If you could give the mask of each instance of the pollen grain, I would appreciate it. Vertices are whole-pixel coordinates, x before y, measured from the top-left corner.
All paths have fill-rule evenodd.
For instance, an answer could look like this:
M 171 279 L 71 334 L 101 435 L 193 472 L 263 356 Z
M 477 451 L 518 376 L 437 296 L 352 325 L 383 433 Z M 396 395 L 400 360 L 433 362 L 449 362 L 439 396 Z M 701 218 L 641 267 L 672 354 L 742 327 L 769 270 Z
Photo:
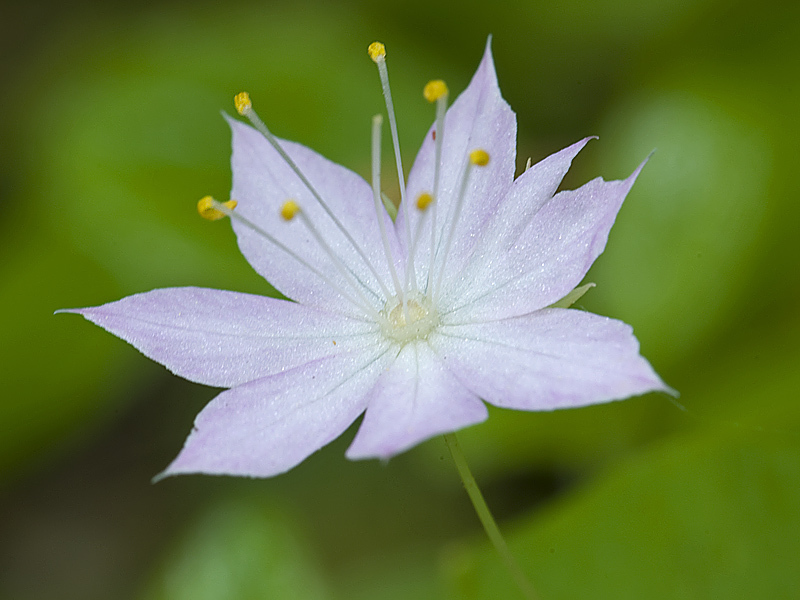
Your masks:
M 423 193 L 418 196 L 416 204 L 418 209 L 421 211 L 425 211 L 433 202 L 433 196 L 428 193 Z
M 237 206 L 237 200 L 230 200 L 223 203 L 219 203 L 210 196 L 205 196 L 198 201 L 197 206 L 197 210 L 201 217 L 207 220 L 214 221 L 224 218 L 227 214 L 218 207 L 224 207 L 231 211 Z
M 245 116 L 248 111 L 252 108 L 252 103 L 249 96 L 248 92 L 241 92 L 234 97 L 234 103 L 237 111 L 240 115 Z
M 490 159 L 489 154 L 485 150 L 481 149 L 476 149 L 471 151 L 469 155 L 469 159 L 472 164 L 476 166 L 485 166 L 489 163 Z
M 430 80 L 425 86 L 423 90 L 423 95 L 426 100 L 431 103 L 435 102 L 440 98 L 448 94 L 448 88 L 446 84 L 443 80 Z
M 287 221 L 291 221 L 297 214 L 300 210 L 299 204 L 294 200 L 287 200 L 282 206 L 280 212 L 281 217 Z
M 368 48 L 368 53 L 370 57 L 373 61 L 377 63 L 380 58 L 385 58 L 386 54 L 385 45 L 377 41 L 370 44 Z

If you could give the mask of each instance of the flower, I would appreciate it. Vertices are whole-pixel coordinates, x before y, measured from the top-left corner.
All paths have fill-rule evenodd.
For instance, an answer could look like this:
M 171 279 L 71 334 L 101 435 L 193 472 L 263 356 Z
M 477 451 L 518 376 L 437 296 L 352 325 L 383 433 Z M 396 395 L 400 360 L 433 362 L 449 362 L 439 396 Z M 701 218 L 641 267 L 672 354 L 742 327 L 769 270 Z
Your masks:
M 667 388 L 643 357 L 630 327 L 620 321 L 554 305 L 574 291 L 602 250 L 619 208 L 642 167 L 622 182 L 596 179 L 573 191 L 556 191 L 572 160 L 590 139 L 584 139 L 530 167 L 515 180 L 516 117 L 500 95 L 489 43 L 471 83 L 446 112 L 447 89 L 443 82 L 431 82 L 424 93 L 439 106 L 438 118 L 425 138 L 402 194 L 403 203 L 394 223 L 379 200 L 379 117 L 373 128 L 373 188 L 359 176 L 296 143 L 276 140 L 254 113 L 248 96 L 237 96 L 237 107 L 256 127 L 228 118 L 233 134 L 233 201 L 223 204 L 205 198 L 198 208 L 208 217 L 230 216 L 243 255 L 260 274 L 292 301 L 203 288 L 156 289 L 101 306 L 72 310 L 130 343 L 183 378 L 225 389 L 200 412 L 182 451 L 163 474 L 200 473 L 268 477 L 288 470 L 344 432 L 364 412 L 365 417 L 347 453 L 348 458 L 390 457 L 434 436 L 476 424 L 488 418 L 485 403 L 518 410 L 548 410 L 593 404 Z M 369 48 L 379 68 L 393 120 L 383 46 Z

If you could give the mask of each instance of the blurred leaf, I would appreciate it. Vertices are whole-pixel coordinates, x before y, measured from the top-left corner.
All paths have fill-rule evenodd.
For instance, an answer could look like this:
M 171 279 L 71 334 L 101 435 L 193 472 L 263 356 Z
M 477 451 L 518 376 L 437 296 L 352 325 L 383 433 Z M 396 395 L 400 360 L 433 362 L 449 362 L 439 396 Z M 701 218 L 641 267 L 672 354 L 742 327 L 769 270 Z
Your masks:
M 773 140 L 755 105 L 747 112 L 731 109 L 732 97 L 721 99 L 703 85 L 714 88 L 708 77 L 697 81 L 681 70 L 679 75 L 657 86 L 654 92 L 637 94 L 621 103 L 604 128 L 604 163 L 615 166 L 600 169 L 616 178 L 629 172 L 637 161 L 656 149 L 628 198 L 611 233 L 607 251 L 593 268 L 589 277 L 599 285 L 586 303 L 604 314 L 618 316 L 633 324 L 645 352 L 657 369 L 693 355 L 734 320 L 755 273 L 767 202 L 764 195 L 772 175 Z
M 313 561 L 309 550 L 290 517 L 279 510 L 264 507 L 262 499 L 251 498 L 224 502 L 211 508 L 199 517 L 166 559 L 155 579 L 140 598 L 148 600 L 218 600 L 222 598 L 241 600 L 258 600 L 288 598 L 303 600 L 325 599 L 330 597 L 318 568 Z
M 795 401 L 800 375 L 795 368 L 797 353 L 789 360 L 776 362 L 767 385 L 746 386 L 754 377 L 748 372 L 743 379 L 725 371 L 726 388 L 739 396 L 733 420 L 715 421 L 691 435 L 679 435 L 627 462 L 598 481 L 521 523 L 511 537 L 512 548 L 533 578 L 544 600 L 583 598 L 632 599 L 798 597 L 800 582 L 794 574 L 800 554 L 800 511 L 800 408 Z M 453 593 L 459 598 L 511 598 L 516 593 L 498 558 L 483 544 L 452 553 L 449 567 Z
M 177 10 L 132 23 L 122 36 L 99 36 L 86 46 L 58 40 L 57 50 L 70 56 L 57 61 L 55 73 L 40 83 L 46 90 L 29 92 L 37 106 L 23 112 L 32 116 L 25 128 L 31 136 L 27 149 L 32 164 L 41 164 L 51 176 L 37 182 L 43 219 L 114 274 L 126 289 L 139 290 L 157 286 L 197 284 L 266 292 L 270 290 L 239 255 L 227 224 L 215 227 L 196 218 L 194 202 L 208 193 L 225 198 L 230 185 L 230 134 L 219 110 L 233 111 L 233 94 L 248 89 L 259 112 L 277 135 L 310 143 L 321 153 L 368 175 L 370 116 L 382 108 L 379 80 L 367 55 L 368 33 L 359 38 L 339 13 L 241 10 L 218 15 L 216 10 L 200 7 L 189 15 Z M 434 115 L 420 95 L 422 58 L 406 55 L 407 66 L 393 74 L 407 154 L 412 155 Z
M 430 557 L 430 553 L 424 549 L 420 551 L 408 551 L 401 553 L 390 550 L 383 554 L 361 561 L 345 575 L 339 577 L 340 583 L 336 597 L 342 600 L 439 600 L 445 595 L 445 589 L 440 577 L 438 561 Z
M 0 265 L 0 310 L 4 316 L 0 333 L 0 357 L 5 373 L 0 414 L 4 434 L 0 435 L 0 479 L 16 463 L 52 443 L 58 435 L 77 426 L 95 424 L 99 415 L 107 413 L 112 407 L 103 393 L 116 374 L 107 365 L 121 356 L 121 348 L 112 339 L 98 332 L 87 331 L 82 319 L 74 316 L 53 314 L 56 309 L 85 305 L 90 298 L 109 287 L 109 281 L 95 265 L 72 254 L 69 248 L 35 232 L 25 241 L 37 240 L 24 252 L 11 251 L 19 246 L 19 239 L 6 239 L 1 250 L 7 257 Z M 59 289 L 57 298 L 42 291 L 43 283 Z M 105 406 L 106 410 L 98 412 L 98 406 Z

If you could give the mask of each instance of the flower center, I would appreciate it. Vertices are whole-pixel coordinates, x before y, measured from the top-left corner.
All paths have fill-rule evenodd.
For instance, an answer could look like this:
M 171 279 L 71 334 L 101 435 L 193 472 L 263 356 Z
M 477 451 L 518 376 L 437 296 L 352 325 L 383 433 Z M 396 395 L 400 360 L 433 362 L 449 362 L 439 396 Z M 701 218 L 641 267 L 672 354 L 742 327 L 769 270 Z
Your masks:
M 424 339 L 439 323 L 439 317 L 429 298 L 419 292 L 415 292 L 408 297 L 404 307 L 401 300 L 396 296 L 389 300 L 381 312 L 382 319 L 381 323 L 384 335 L 400 343 L 404 344 L 415 339 Z

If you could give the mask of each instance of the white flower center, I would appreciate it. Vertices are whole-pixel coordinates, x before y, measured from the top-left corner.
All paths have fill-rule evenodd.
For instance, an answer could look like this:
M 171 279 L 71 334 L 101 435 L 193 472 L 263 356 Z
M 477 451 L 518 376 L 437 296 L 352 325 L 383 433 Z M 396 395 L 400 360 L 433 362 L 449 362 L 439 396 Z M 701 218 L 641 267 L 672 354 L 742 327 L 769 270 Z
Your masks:
M 402 344 L 413 340 L 426 338 L 439 323 L 439 317 L 437 312 L 428 297 L 416 291 L 407 298 L 404 307 L 401 299 L 396 296 L 389 300 L 381 312 L 381 324 L 384 335 L 393 340 Z

